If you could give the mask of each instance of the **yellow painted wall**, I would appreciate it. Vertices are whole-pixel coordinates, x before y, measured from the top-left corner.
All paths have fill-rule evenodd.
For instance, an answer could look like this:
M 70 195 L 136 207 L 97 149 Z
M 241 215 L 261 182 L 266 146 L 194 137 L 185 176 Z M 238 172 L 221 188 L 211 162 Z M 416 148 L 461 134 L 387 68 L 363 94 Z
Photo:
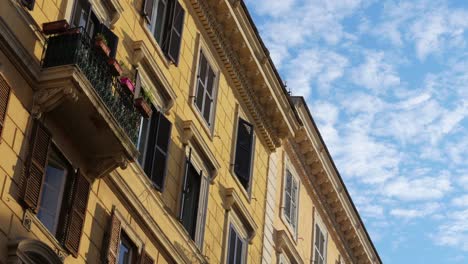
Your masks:
M 117 59 L 123 61 L 129 66 L 132 54 L 131 43 L 136 40 L 144 41 L 177 95 L 175 103 L 168 116 L 174 126 L 168 164 L 168 171 L 165 190 L 162 194 L 154 190 L 152 195 L 166 206 L 166 211 L 161 211 L 148 199 L 143 201 L 151 215 L 174 244 L 185 245 L 187 237 L 180 234 L 180 230 L 171 226 L 177 215 L 182 176 L 183 151 L 179 126 L 183 120 L 192 120 L 221 165 L 221 168 L 214 184 L 210 186 L 203 253 L 210 263 L 220 263 L 223 256 L 225 211 L 222 205 L 223 189 L 232 187 L 236 189 L 258 227 L 257 233 L 248 249 L 248 263 L 260 263 L 262 246 L 266 183 L 269 153 L 262 140 L 256 137 L 252 189 L 252 200 L 247 198 L 231 172 L 232 145 L 237 105 L 243 106 L 221 68 L 213 138 L 206 132 L 189 102 L 189 92 L 191 88 L 197 62 L 195 58 L 199 51 L 197 33 L 211 48 L 209 40 L 186 1 L 180 0 L 186 12 L 179 64 L 178 67 L 165 62 L 157 44 L 146 31 L 144 21 L 140 14 L 141 1 L 125 0 L 120 2 L 125 11 L 113 30 L 120 38 Z M 5 262 L 7 240 L 19 237 L 35 237 L 53 246 L 51 240 L 34 224 L 31 232 L 27 232 L 21 224 L 24 211 L 17 201 L 18 177 L 18 167 L 24 160 L 30 114 L 33 92 L 12 64 L 1 54 L 2 71 L 7 79 L 14 84 L 4 132 L 0 144 L 0 177 L 1 182 L 0 221 L 0 261 Z M 158 263 L 165 263 L 158 257 L 157 240 L 148 237 L 144 225 L 133 218 L 128 204 L 124 204 L 122 197 L 117 197 L 115 188 L 109 179 L 93 182 L 83 236 L 81 242 L 79 259 L 68 256 L 65 263 L 81 263 L 85 260 L 95 263 L 99 260 L 103 236 L 112 207 L 115 205 L 144 243 L 148 243 L 147 248 L 153 258 L 158 259 Z M 38 0 L 32 12 L 21 10 L 22 16 L 14 6 L 16 1 L 0 0 L 0 14 L 27 50 L 40 61 L 43 40 L 37 37 L 41 33 L 34 33 L 42 23 L 64 18 L 67 8 L 74 1 L 68 0 Z M 135 192 L 144 191 L 144 183 L 135 179 L 135 174 L 140 172 L 133 167 L 140 165 L 133 164 L 125 170 L 117 171 Z M 218 66 L 222 65 L 214 50 L 210 48 Z

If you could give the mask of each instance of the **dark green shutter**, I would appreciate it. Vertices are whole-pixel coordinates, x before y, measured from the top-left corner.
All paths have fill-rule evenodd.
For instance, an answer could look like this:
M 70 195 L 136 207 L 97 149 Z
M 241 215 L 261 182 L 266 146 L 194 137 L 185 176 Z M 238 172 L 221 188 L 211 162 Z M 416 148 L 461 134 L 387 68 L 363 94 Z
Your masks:
M 185 15 L 185 11 L 184 10 L 178 1 L 175 1 L 173 11 L 171 26 L 169 30 L 169 36 L 167 48 L 167 56 L 174 62 L 177 66 L 179 61 L 179 56 L 181 44 L 183 27 Z
M 158 119 L 157 124 L 156 141 L 154 147 L 154 151 L 152 164 L 151 175 L 151 179 L 158 189 L 162 191 L 164 187 L 165 180 L 167 169 L 168 150 L 169 150 L 172 126 L 171 122 L 167 119 L 163 113 L 158 112 L 157 117 Z
M 244 120 L 239 118 L 237 135 L 236 150 L 234 169 L 237 176 L 245 188 L 249 189 L 251 170 L 251 164 L 253 148 L 253 126 Z
M 32 11 L 34 7 L 35 3 L 35 0 L 21 0 L 22 4 L 30 10 Z

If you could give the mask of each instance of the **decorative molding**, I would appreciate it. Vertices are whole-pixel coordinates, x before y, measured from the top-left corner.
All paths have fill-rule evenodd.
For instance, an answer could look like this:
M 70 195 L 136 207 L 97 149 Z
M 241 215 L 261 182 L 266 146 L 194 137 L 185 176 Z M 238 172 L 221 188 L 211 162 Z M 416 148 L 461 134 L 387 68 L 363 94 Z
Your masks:
M 124 9 L 118 0 L 103 0 L 104 3 L 108 10 L 110 11 L 109 16 L 110 19 L 109 24 L 111 29 L 115 29 L 115 25 L 120 18 L 122 14 L 124 11 Z
M 0 49 L 20 72 L 30 86 L 34 88 L 36 84 L 41 71 L 40 65 L 38 59 L 29 53 L 29 51 L 25 49 L 21 42 L 17 38 L 6 22 L 3 17 L 0 17 Z
M 148 70 L 151 75 L 152 80 L 158 82 L 155 85 L 156 90 L 161 93 L 165 100 L 165 112 L 169 111 L 173 106 L 177 97 L 177 95 L 156 61 L 146 45 L 142 40 L 138 40 L 133 42 L 133 54 L 131 58 L 131 62 L 133 66 L 138 67 L 142 67 Z
M 274 232 L 276 248 L 277 252 L 281 253 L 285 253 L 290 257 L 292 257 L 297 264 L 303 264 L 304 262 L 301 257 L 294 244 L 291 240 L 287 234 L 288 233 L 284 230 L 279 230 L 275 229 Z
M 17 263 L 32 264 L 37 263 L 37 256 L 40 256 L 41 260 L 47 261 L 47 263 L 54 264 L 62 264 L 63 262 L 59 255 L 52 250 L 49 246 L 42 242 L 38 240 L 30 239 L 21 239 L 19 240 L 9 241 L 7 245 L 7 263 Z M 36 259 L 32 259 L 33 256 Z
M 215 177 L 216 178 L 221 167 L 214 154 L 208 146 L 198 130 L 195 126 L 194 122 L 190 120 L 182 122 L 182 127 L 183 131 L 181 140 L 184 145 L 188 145 L 190 141 L 191 142 L 195 143 L 195 146 L 198 147 L 204 156 L 204 160 L 207 161 L 211 168 L 211 173 L 210 184 L 214 184 Z
M 230 42 L 225 36 L 223 32 L 224 30 L 218 22 L 210 7 L 206 1 L 196 0 L 190 0 L 195 11 L 200 18 L 200 20 L 217 50 L 229 74 L 241 97 L 245 103 L 255 122 L 256 128 L 261 134 L 270 150 L 273 151 L 281 145 L 281 141 L 276 133 L 275 129 L 270 125 L 274 122 L 271 122 L 260 107 L 258 96 L 251 87 L 254 87 L 249 82 L 247 75 L 241 65 L 239 57 L 234 50 Z
M 166 206 L 159 196 L 154 191 L 151 181 L 146 177 L 144 173 L 135 173 L 136 179 L 131 179 L 139 181 L 144 185 L 144 189 L 142 193 L 135 193 L 135 190 L 131 188 L 126 181 L 128 181 L 128 175 L 121 175 L 119 171 L 115 170 L 106 179 L 111 181 L 112 185 L 120 191 L 122 196 L 130 204 L 135 215 L 140 217 L 143 223 L 148 229 L 150 232 L 146 235 L 151 236 L 157 239 L 161 246 L 165 248 L 167 252 L 172 252 L 171 256 L 176 263 L 194 263 L 195 261 L 186 255 L 189 254 L 200 263 L 209 263 L 200 252 L 196 245 L 182 226 L 169 212 L 167 212 Z M 173 238 L 169 238 L 166 233 L 151 214 L 146 206 L 142 203 L 141 196 L 144 192 L 148 193 L 148 199 L 151 199 L 151 203 L 157 207 L 157 210 L 163 214 L 169 223 L 169 227 L 177 231 L 174 235 L 178 235 L 186 243 L 182 245 L 177 242 L 173 243 Z M 135 168 L 139 166 L 130 165 L 135 171 L 139 171 L 142 169 Z M 178 247 L 184 247 L 182 249 Z
M 128 160 L 123 152 L 117 153 L 112 156 L 100 157 L 96 157 L 96 156 L 88 158 L 88 169 L 85 174 L 94 179 L 101 178 L 107 175 L 119 166 L 122 169 L 126 169 L 128 165 Z
M 226 211 L 230 211 L 234 209 L 236 214 L 240 217 L 246 226 L 248 231 L 248 238 L 250 245 L 257 232 L 257 226 L 255 222 L 248 209 L 247 209 L 234 188 L 227 188 L 225 191 L 224 202 L 223 200 L 223 205 Z

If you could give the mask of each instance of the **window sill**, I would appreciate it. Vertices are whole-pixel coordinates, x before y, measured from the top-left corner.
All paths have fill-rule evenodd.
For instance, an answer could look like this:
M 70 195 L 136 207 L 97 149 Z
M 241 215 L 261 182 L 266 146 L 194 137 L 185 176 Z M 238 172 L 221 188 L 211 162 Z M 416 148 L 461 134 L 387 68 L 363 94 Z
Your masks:
M 293 227 L 286 218 L 284 214 L 284 207 L 282 206 L 280 211 L 281 217 L 280 217 L 283 224 L 286 228 L 287 232 L 288 232 L 292 239 L 296 246 L 297 244 L 297 227 L 295 230 Z
M 252 186 L 250 186 L 249 190 L 246 190 L 245 188 L 240 181 L 234 171 L 233 166 L 231 163 L 230 168 L 230 173 L 232 177 L 236 183 L 240 191 L 246 199 L 249 204 L 251 204 L 252 192 Z M 250 183 L 253 184 L 253 179 L 251 179 Z
M 201 125 L 203 129 L 206 133 L 211 141 L 213 141 L 214 133 L 214 117 L 211 126 L 208 126 L 208 124 L 206 120 L 204 119 L 199 110 L 196 106 L 193 101 L 195 97 L 190 97 L 189 99 L 190 103 L 190 107 L 192 111 Z
M 30 233 L 35 228 L 37 228 L 51 243 L 58 251 L 58 254 L 61 259 L 65 259 L 69 254 L 68 252 L 52 233 L 49 231 L 37 217 L 37 215 L 32 212 L 28 209 L 27 209 L 24 214 L 23 219 L 23 225 Z
M 155 39 L 153 35 L 149 29 L 148 30 L 147 25 L 144 18 L 142 20 L 143 22 L 143 26 L 142 24 L 143 29 L 149 40 L 151 42 L 159 57 L 167 69 L 169 69 L 170 65 L 173 64 L 171 60 L 168 59 L 162 50 L 161 46 L 159 44 Z

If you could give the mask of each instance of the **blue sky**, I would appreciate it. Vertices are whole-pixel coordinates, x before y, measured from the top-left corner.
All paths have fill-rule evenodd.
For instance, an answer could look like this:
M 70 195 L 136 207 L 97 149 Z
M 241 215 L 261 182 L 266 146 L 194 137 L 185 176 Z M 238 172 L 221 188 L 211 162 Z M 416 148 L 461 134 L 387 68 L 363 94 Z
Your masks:
M 468 5 L 468 1 L 438 1 L 314 0 L 245 0 L 279 71 L 294 95 L 301 95 L 305 97 L 334 159 L 384 263 L 468 263 Z

